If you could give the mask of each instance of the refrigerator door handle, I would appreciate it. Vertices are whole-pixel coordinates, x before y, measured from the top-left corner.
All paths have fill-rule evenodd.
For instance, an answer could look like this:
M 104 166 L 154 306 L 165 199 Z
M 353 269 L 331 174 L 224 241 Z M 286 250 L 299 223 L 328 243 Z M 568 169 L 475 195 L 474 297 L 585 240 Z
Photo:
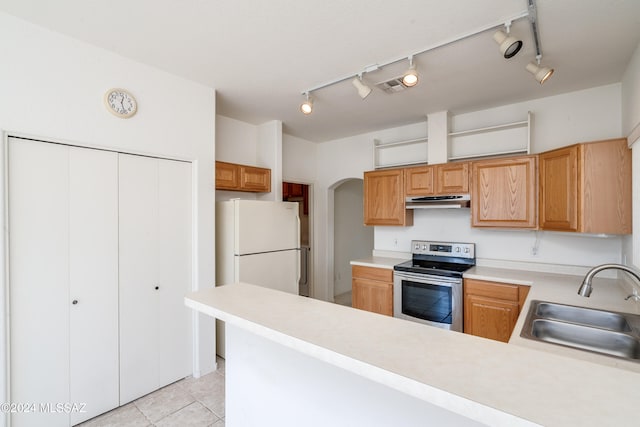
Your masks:
M 296 283 L 300 284 L 301 274 L 301 253 L 302 249 L 298 249 L 297 252 L 296 272 L 296 278 L 297 276 Z

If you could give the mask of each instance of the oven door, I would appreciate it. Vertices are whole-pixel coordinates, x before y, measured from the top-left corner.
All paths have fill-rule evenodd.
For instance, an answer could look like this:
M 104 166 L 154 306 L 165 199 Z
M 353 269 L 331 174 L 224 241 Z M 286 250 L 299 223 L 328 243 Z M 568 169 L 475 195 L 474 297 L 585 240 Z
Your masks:
M 394 317 L 400 318 L 456 331 L 463 332 L 463 312 L 462 279 L 414 273 L 394 271 Z

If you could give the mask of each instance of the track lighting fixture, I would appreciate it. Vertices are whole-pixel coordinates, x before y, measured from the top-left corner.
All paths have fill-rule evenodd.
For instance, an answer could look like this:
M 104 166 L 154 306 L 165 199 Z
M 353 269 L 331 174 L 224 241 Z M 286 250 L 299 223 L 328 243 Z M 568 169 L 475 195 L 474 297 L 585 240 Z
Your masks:
M 306 115 L 308 115 L 312 113 L 313 109 L 313 102 L 309 95 L 309 91 L 304 93 L 305 97 L 305 101 L 300 105 L 300 110 Z
M 521 50 L 523 43 L 522 41 L 517 39 L 514 37 L 509 35 L 510 31 L 510 27 L 511 23 L 507 22 L 505 25 L 506 33 L 501 30 L 496 31 L 493 36 L 493 39 L 498 43 L 501 54 L 507 59 L 511 58 L 517 54 Z
M 547 67 L 541 66 L 541 60 L 542 56 L 540 44 L 540 38 L 538 33 L 537 20 L 537 9 L 535 0 L 528 0 L 528 18 L 530 22 L 536 50 L 536 62 L 531 62 L 526 65 L 526 70 L 533 74 L 534 78 L 542 85 L 553 73 L 554 69 Z
M 382 68 L 408 59 L 409 67 L 400 79 L 396 78 L 392 80 L 398 88 L 402 87 L 409 88 L 418 84 L 419 78 L 416 65 L 413 61 L 414 57 L 468 38 L 490 30 L 494 32 L 492 37 L 498 45 L 501 53 L 507 59 L 514 57 L 522 49 L 523 41 L 510 35 L 510 29 L 512 22 L 526 18 L 530 21 L 535 45 L 537 62 L 532 62 L 526 66 L 526 70 L 533 74 L 537 81 L 542 84 L 553 74 L 554 69 L 540 65 L 541 54 L 540 41 L 537 25 L 537 10 L 535 0 L 527 0 L 528 9 L 497 22 L 490 23 L 482 27 L 458 36 L 427 47 L 421 50 L 413 52 L 408 56 L 397 57 L 385 62 L 367 66 L 359 73 L 355 75 L 351 73 L 309 88 L 302 92 L 306 100 L 300 106 L 301 111 L 307 115 L 312 113 L 313 102 L 309 95 L 311 92 L 325 88 L 329 86 L 349 80 L 356 89 L 360 97 L 364 99 L 372 92 L 372 88 L 366 85 L 363 80 L 363 74 L 374 72 Z
M 541 84 L 548 80 L 548 78 L 554 73 L 554 69 L 540 65 L 540 61 L 541 57 L 537 55 L 536 62 L 531 62 L 526 65 L 526 70 L 533 74 L 534 78 Z
M 402 78 L 402 84 L 407 87 L 411 87 L 415 86 L 418 82 L 418 75 L 417 71 L 416 66 L 413 62 L 413 56 L 409 56 L 408 58 L 410 65 L 408 69 L 404 74 Z
M 358 95 L 364 100 L 372 91 L 373 90 L 362 81 L 362 73 L 361 73 L 356 76 L 352 81 L 353 86 L 357 89 Z

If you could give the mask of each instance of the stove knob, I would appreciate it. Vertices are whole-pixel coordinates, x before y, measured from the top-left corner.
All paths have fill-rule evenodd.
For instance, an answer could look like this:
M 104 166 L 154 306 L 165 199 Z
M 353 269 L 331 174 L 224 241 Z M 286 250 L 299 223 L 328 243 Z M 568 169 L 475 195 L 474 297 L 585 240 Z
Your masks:
M 422 247 L 423 250 L 426 251 L 428 250 L 428 245 L 424 244 Z
M 460 247 L 455 247 L 455 252 L 460 252 Z
M 416 243 L 414 249 L 416 250 L 420 250 L 420 244 L 418 243 Z
M 464 253 L 469 253 L 469 251 L 470 253 L 469 248 L 464 248 Z

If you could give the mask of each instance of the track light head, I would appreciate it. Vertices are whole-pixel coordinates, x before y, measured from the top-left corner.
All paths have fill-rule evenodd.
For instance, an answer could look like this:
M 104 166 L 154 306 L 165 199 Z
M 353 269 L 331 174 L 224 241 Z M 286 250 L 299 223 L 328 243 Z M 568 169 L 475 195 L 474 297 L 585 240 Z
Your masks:
M 304 102 L 300 105 L 300 110 L 306 115 L 308 115 L 312 113 L 313 109 L 313 101 L 310 97 L 308 92 L 304 94 L 306 98 Z
M 499 49 L 504 58 L 508 59 L 513 57 L 521 50 L 523 43 L 522 41 L 517 39 L 514 37 L 509 35 L 501 30 L 499 30 L 494 33 L 493 38 L 499 46 Z
M 364 100 L 372 91 L 373 90 L 362 81 L 362 74 L 361 74 L 357 76 L 352 80 L 352 82 L 353 86 L 357 89 L 358 95 Z
M 526 66 L 526 70 L 533 74 L 534 78 L 541 84 L 545 83 L 553 73 L 554 69 L 548 67 L 542 66 L 539 63 L 531 62 Z
M 413 62 L 413 56 L 411 56 L 407 59 L 409 59 L 410 65 L 408 70 L 404 74 L 402 78 L 402 84 L 407 87 L 412 87 L 418 84 L 418 75 L 417 71 L 416 66 Z

